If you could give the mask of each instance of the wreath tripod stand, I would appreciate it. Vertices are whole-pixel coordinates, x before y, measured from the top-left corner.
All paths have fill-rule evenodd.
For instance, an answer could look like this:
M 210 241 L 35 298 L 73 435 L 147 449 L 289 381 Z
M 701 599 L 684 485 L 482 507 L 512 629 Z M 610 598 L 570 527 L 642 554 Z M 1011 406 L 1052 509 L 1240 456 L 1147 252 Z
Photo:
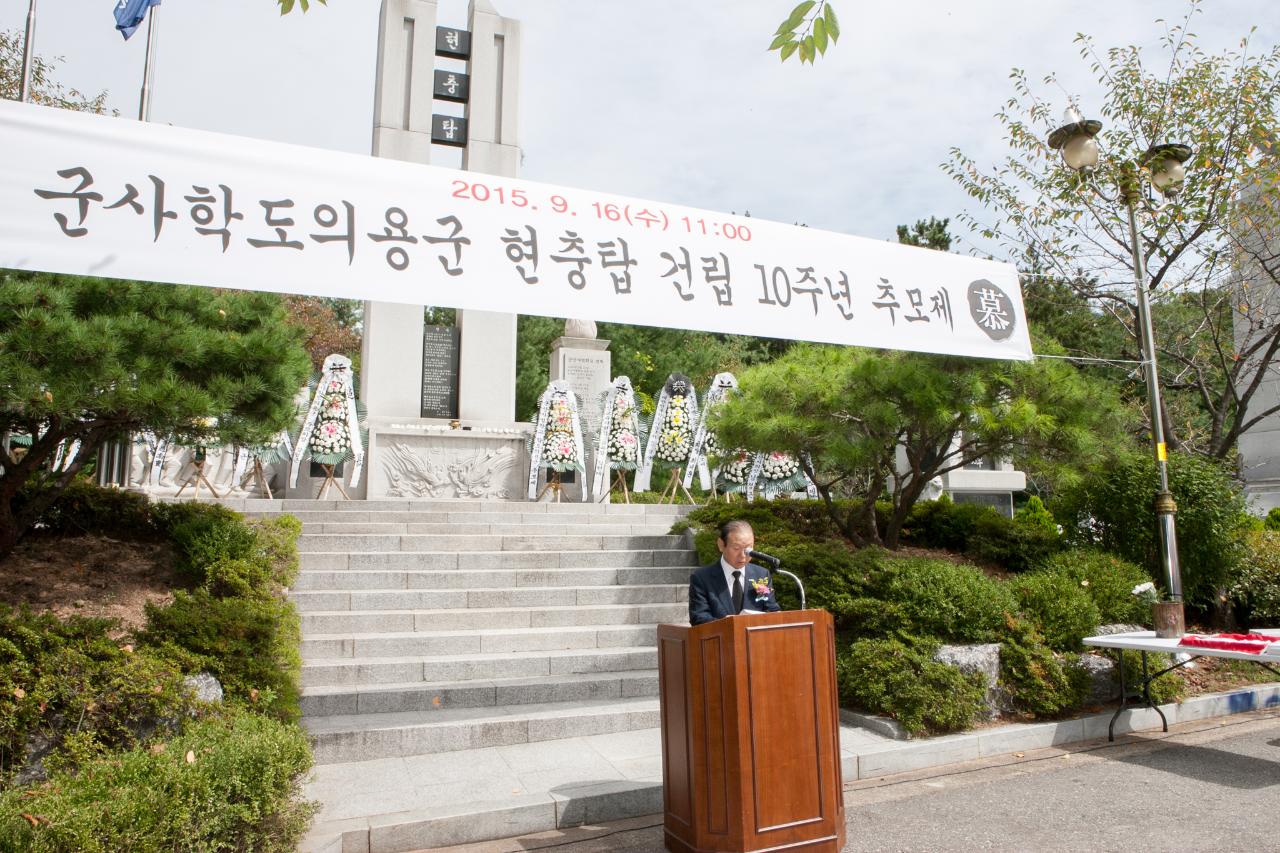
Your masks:
M 671 470 L 671 479 L 669 485 L 665 488 L 660 497 L 659 503 L 669 503 L 674 504 L 677 496 L 677 488 L 682 492 L 691 505 L 696 503 L 692 496 L 684 486 L 682 481 L 683 477 L 683 466 Z
M 206 486 L 215 498 L 221 497 L 205 475 L 204 470 L 206 459 L 204 448 L 198 448 L 192 462 L 194 469 L 192 474 L 180 488 L 175 497 L 180 497 L 188 486 L 193 486 L 193 499 L 198 497 L 201 483 Z
M 349 496 L 345 491 L 339 479 L 335 477 L 334 472 L 335 465 L 327 463 L 318 463 L 325 473 L 325 478 L 321 485 L 316 500 L 323 500 L 330 485 L 333 485 L 346 500 L 350 500 Z
M 563 490 L 563 486 L 561 476 L 561 472 L 557 470 L 553 470 L 552 474 L 547 480 L 543 488 L 536 497 L 535 502 L 540 502 L 545 494 L 550 490 L 554 493 L 554 498 L 556 503 L 560 503 Z

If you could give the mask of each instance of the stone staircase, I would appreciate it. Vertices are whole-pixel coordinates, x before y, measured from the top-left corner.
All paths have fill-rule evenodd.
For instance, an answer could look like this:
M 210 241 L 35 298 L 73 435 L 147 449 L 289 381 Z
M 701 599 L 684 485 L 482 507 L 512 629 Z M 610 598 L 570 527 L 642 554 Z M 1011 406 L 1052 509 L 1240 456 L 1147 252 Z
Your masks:
M 284 500 L 278 509 L 302 519 L 301 569 L 291 596 L 302 618 L 303 725 L 312 735 L 316 765 L 337 765 L 354 780 L 383 760 L 654 729 L 659 725 L 655 625 L 687 622 L 687 579 L 697 560 L 686 537 L 666 535 L 685 508 L 648 505 L 602 505 L 452 501 L 325 502 Z M 316 824 L 351 825 L 352 807 L 332 808 L 326 802 Z M 374 806 L 363 820 L 391 820 Z

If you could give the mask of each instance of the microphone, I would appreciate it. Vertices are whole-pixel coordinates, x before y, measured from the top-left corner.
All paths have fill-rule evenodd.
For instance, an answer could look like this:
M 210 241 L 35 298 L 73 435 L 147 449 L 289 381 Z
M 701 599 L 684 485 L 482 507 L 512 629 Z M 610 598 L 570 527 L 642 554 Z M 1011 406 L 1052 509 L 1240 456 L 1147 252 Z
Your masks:
M 780 559 L 773 556 L 749 549 L 745 552 L 749 558 L 763 562 L 768 564 L 771 568 L 776 569 L 780 566 Z

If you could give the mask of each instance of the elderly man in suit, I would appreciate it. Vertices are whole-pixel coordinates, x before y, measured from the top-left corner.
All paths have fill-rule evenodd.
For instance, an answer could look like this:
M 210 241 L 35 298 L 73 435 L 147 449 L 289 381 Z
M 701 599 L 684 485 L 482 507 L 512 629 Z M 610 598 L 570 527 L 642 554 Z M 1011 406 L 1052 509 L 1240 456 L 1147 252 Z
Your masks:
M 748 553 L 754 546 L 754 534 L 750 524 L 741 520 L 732 520 L 720 526 L 718 533 L 717 545 L 722 557 L 714 563 L 697 569 L 690 577 L 689 602 L 690 623 L 695 626 L 747 610 L 773 612 L 781 610 L 774 597 L 769 572 L 750 563 Z

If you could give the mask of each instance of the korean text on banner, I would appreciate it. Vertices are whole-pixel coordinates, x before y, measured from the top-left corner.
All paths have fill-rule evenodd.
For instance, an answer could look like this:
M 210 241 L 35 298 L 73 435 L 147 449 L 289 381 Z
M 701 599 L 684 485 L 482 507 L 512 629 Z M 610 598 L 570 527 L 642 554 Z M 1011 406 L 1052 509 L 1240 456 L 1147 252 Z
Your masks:
M 123 120 L 6 101 L 0 103 L 0 133 L 7 154 L 0 162 L 0 267 L 552 316 L 1002 359 L 1029 359 L 1031 351 L 1016 269 L 1009 264 L 674 205 L 470 172 Z

